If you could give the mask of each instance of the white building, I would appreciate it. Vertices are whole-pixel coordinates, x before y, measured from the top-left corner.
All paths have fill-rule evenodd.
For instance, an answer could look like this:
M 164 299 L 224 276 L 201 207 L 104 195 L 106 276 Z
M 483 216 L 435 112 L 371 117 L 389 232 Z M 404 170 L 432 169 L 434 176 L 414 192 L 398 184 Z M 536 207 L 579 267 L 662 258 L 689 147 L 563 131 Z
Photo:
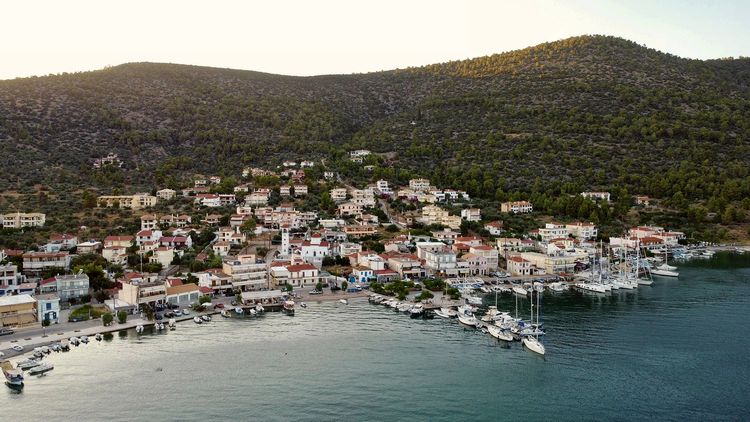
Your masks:
M 461 218 L 467 221 L 473 222 L 474 221 L 481 221 L 481 210 L 478 208 L 469 208 L 465 209 L 461 209 Z
M 417 179 L 411 179 L 409 182 L 409 188 L 415 191 L 420 191 L 424 192 L 429 190 L 431 185 L 429 179 L 419 178 Z
M 37 301 L 37 320 L 40 321 L 49 320 L 51 324 L 56 324 L 59 322 L 60 308 L 60 299 L 58 295 L 53 293 L 45 294 L 36 295 L 35 298 Z
M 599 200 L 607 202 L 610 202 L 610 193 L 608 192 L 582 192 L 581 195 L 585 198 L 591 199 L 594 200 Z
M 2 227 L 7 229 L 10 228 L 37 227 L 44 226 L 46 219 L 46 215 L 42 213 L 25 213 L 15 212 L 17 213 L 12 213 L 0 215 L 0 219 L 2 222 Z
M 527 201 L 516 201 L 514 202 L 505 202 L 501 204 L 501 212 L 507 213 L 520 214 L 529 213 L 533 212 L 533 207 L 531 203 Z

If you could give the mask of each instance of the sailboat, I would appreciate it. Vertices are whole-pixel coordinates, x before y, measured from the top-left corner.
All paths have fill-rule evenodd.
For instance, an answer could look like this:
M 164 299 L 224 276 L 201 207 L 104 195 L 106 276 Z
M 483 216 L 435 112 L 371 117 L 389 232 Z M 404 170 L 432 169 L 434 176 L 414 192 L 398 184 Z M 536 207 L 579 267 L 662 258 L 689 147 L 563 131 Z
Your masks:
M 540 342 L 538 338 L 538 334 L 535 335 L 523 337 L 522 340 L 523 345 L 530 350 L 541 355 L 545 355 L 546 351 L 545 346 Z M 531 322 L 533 327 L 534 321 L 534 313 L 533 294 L 532 292 L 531 305 Z M 537 291 L 537 325 L 539 325 L 539 294 Z

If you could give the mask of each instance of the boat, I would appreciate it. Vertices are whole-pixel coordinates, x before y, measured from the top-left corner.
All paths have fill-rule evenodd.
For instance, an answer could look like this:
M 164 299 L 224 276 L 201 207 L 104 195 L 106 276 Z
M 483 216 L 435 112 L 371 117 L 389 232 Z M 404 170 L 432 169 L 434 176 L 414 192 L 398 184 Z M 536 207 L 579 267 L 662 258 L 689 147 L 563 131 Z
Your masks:
M 576 283 L 575 286 L 576 287 L 582 290 L 591 292 L 600 293 L 606 293 L 607 290 L 606 290 L 605 286 L 598 283 L 585 283 L 581 282 L 583 283 Z
M 530 350 L 541 355 L 545 355 L 546 351 L 545 347 L 536 337 L 530 336 L 522 338 L 522 342 L 525 347 Z
M 283 302 L 282 307 L 283 311 L 288 315 L 294 315 L 294 310 L 295 302 L 291 300 L 287 300 Z
M 642 285 L 651 285 L 653 284 L 653 280 L 640 278 L 637 280 L 637 284 Z
M 47 354 L 49 354 L 53 351 L 47 346 L 42 346 L 41 349 L 42 353 Z
M 506 341 L 513 341 L 513 335 L 509 332 L 500 328 L 499 326 L 492 325 L 487 326 L 487 330 L 491 336 L 499 340 Z
M 412 305 L 408 303 L 401 303 L 403 304 L 399 304 L 396 309 L 400 312 L 402 312 L 407 313 L 411 311 Z
M 548 285 L 548 289 L 553 292 L 558 293 L 563 292 L 568 290 L 568 285 L 562 282 L 556 282 Z
M 41 364 L 41 360 L 34 358 L 30 358 L 23 361 L 17 363 L 16 368 L 22 370 L 28 370 L 32 368 Z
M 448 313 L 446 308 L 441 308 L 434 311 L 435 314 L 442 318 L 447 318 L 445 319 L 453 318 Z
M 202 315 L 200 318 L 205 322 L 209 322 L 211 321 L 211 317 L 208 315 Z
M 465 298 L 466 302 L 472 305 L 482 305 L 482 298 L 478 296 L 474 296 L 472 295 L 470 296 L 466 296 Z
M 304 302 L 301 302 L 300 305 L 302 308 L 306 308 L 307 306 L 308 305 Z
M 88 343 L 89 341 L 89 340 L 88 336 L 84 335 L 80 337 L 80 341 L 83 343 Z
M 677 267 L 675 266 L 669 265 L 665 263 L 655 268 L 659 270 L 669 271 L 673 271 L 677 270 Z
M 58 352 L 62 351 L 62 345 L 59 343 L 55 343 L 49 346 L 52 351 Z
M 140 325 L 137 325 L 135 329 L 137 333 L 142 333 L 144 330 L 144 326 L 139 324 Z
M 194 323 L 198 324 L 202 324 L 203 322 L 203 321 L 200 317 L 197 316 L 193 317 L 193 319 Z
M 70 349 L 69 340 L 65 339 L 64 339 L 60 341 L 61 350 L 63 351 L 67 351 Z
M 527 296 L 528 292 L 527 290 L 520 286 L 513 286 L 512 288 L 512 292 L 516 294 L 524 297 Z
M 43 363 L 39 365 L 32 368 L 28 371 L 30 375 L 41 375 L 54 369 L 54 365 L 50 363 Z
M 462 314 L 458 314 L 458 319 L 461 324 L 471 327 L 476 327 L 478 323 L 477 319 L 472 315 Z
M 663 270 L 656 268 L 658 269 L 651 269 L 650 272 L 653 276 L 654 275 L 665 277 L 679 277 L 679 273 L 674 271 Z
M 72 345 L 77 346 L 80 344 L 80 341 L 77 336 L 76 338 L 75 336 L 69 339 L 70 344 L 74 344 Z
M 493 321 L 495 316 L 499 313 L 497 309 L 497 306 L 489 306 L 488 311 L 481 318 L 482 321 L 487 322 Z
M 347 299 L 340 299 L 339 302 L 345 305 L 349 304 L 348 303 Z
M 176 326 L 176 320 L 174 318 L 170 318 L 168 321 L 168 326 L 171 328 Z
M 226 310 L 221 310 L 220 313 L 221 316 L 228 319 L 229 315 Z
M 241 307 L 235 307 L 235 310 L 234 308 L 235 313 L 240 314 L 240 315 L 244 313 L 244 309 Z
M 12 364 L 7 360 L 1 363 L 0 366 L 1 367 L 6 380 L 6 384 L 11 388 L 18 389 L 23 388 L 24 383 L 24 379 L 22 371 L 18 369 L 12 367 Z
M 255 307 L 255 309 L 257 313 L 261 313 L 265 311 L 264 307 L 262 305 L 258 304 Z
M 95 338 L 97 341 L 101 341 L 103 339 L 103 335 L 101 333 L 97 333 L 95 336 Z
M 249 313 L 251 316 L 255 316 L 259 313 L 253 308 L 252 307 L 249 311 Z
M 424 312 L 424 306 L 421 304 L 417 304 L 413 306 L 412 306 L 409 312 L 411 318 L 418 318 L 423 316 Z

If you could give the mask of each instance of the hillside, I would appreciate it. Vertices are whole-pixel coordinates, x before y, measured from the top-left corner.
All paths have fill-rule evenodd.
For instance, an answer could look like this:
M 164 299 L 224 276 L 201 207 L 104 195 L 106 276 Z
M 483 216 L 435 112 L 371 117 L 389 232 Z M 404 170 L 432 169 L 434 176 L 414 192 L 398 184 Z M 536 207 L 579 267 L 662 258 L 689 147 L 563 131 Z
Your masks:
M 680 200 L 695 199 L 719 201 L 718 208 L 750 196 L 750 59 L 698 61 L 675 57 L 614 37 L 582 36 L 491 56 L 422 67 L 366 74 L 293 77 L 246 71 L 169 64 L 131 63 L 91 72 L 0 81 L 0 189 L 25 189 L 37 183 L 52 187 L 94 186 L 104 191 L 130 184 L 140 186 L 180 185 L 180 179 L 196 173 L 237 174 L 244 165 L 276 165 L 286 158 L 326 158 L 329 165 L 354 178 L 366 177 L 362 170 L 343 159 L 346 150 L 361 147 L 388 154 L 389 160 L 381 160 L 372 176 L 397 181 L 418 174 L 486 198 L 504 198 L 534 191 L 567 192 L 598 188 L 627 191 Z M 125 170 L 102 174 L 91 169 L 93 160 L 112 151 L 125 160 Z

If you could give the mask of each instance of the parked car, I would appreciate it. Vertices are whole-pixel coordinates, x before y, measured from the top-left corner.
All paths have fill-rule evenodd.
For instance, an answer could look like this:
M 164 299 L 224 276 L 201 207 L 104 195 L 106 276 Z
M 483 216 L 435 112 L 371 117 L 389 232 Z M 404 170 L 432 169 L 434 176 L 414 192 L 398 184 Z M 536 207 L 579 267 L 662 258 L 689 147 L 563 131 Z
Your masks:
M 183 314 L 181 310 L 178 309 L 173 312 L 174 316 L 182 316 Z
M 0 331 L 0 336 L 3 335 L 9 335 L 14 333 L 14 331 L 13 329 L 1 328 Z
M 218 308 L 220 309 L 224 309 L 225 307 L 226 306 L 222 303 L 219 303 L 214 306 L 214 309 Z
M 310 291 L 309 294 L 313 295 L 322 294 L 323 292 L 316 289 L 314 289 Z
M 12 348 L 14 351 L 21 352 L 24 350 L 23 346 L 19 345 L 13 345 Z

